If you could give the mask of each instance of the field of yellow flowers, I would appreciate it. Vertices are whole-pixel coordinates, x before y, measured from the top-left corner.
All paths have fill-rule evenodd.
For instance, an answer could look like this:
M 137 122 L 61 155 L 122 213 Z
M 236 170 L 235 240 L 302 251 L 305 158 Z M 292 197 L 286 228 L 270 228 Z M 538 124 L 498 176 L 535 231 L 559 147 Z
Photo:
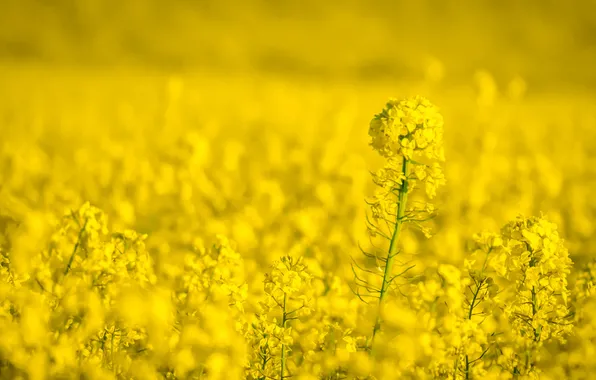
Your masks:
M 288 79 L 116 73 L 83 70 L 11 69 L 2 71 L 0 165 L 0 378 L 4 379 L 84 378 L 89 379 L 359 379 L 591 378 L 594 368 L 596 304 L 593 294 L 596 246 L 594 239 L 596 115 L 590 95 L 525 96 L 523 79 L 516 79 L 499 89 L 489 73 L 480 71 L 467 87 L 439 90 L 429 81 L 396 86 L 346 83 L 322 84 Z
M 2 0 L 0 7 L 0 380 L 86 379 L 91 380 L 209 379 L 213 380 L 422 379 L 596 379 L 596 354 L 596 70 L 596 4 L 593 0 L 549 1 L 394 1 L 142 0 Z

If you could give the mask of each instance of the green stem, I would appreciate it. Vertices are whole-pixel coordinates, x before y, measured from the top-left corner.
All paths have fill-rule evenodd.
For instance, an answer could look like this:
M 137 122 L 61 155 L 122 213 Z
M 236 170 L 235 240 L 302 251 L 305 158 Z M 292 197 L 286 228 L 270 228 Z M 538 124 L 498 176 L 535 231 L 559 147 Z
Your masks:
M 282 341 L 281 350 L 281 365 L 280 376 L 280 380 L 284 379 L 286 364 L 286 355 L 285 346 Z M 286 306 L 286 300 L 287 296 L 285 292 L 284 294 L 283 305 L 283 311 L 282 318 L 281 327 L 285 329 L 285 324 L 287 319 Z
M 261 348 L 262 359 L 261 372 L 262 374 L 265 373 L 266 366 L 267 362 L 266 354 L 267 354 L 265 349 Z M 258 380 L 265 380 L 265 376 L 261 376 Z
M 481 289 L 485 279 L 483 277 L 482 281 L 481 279 L 477 285 L 477 286 L 473 295 L 473 298 L 470 304 L 468 315 L 468 319 L 471 320 L 472 318 L 474 309 L 477 305 L 476 303 L 477 297 Z M 466 353 L 465 360 L 465 375 L 466 380 L 470 379 L 469 378 L 469 368 L 470 366 L 469 357 Z
M 395 225 L 387 256 L 382 285 L 380 291 L 377 318 L 373 330 L 369 347 L 371 354 L 375 336 L 380 329 L 381 317 L 381 307 L 391 282 L 392 269 L 397 252 L 397 246 L 399 235 L 401 230 L 402 222 L 405 213 L 408 191 L 408 183 L 407 179 L 409 174 L 409 160 L 405 157 L 403 157 L 402 171 L 404 178 L 399 191 L 398 200 L 398 208 Z
M 531 290 L 532 302 L 532 322 L 536 317 L 538 311 L 537 300 L 537 296 L 535 287 L 533 286 Z M 528 347 L 526 351 L 526 371 L 530 372 L 529 371 L 532 366 L 531 358 L 532 354 L 532 347 Z M 534 342 L 540 342 L 540 335 L 541 331 L 533 327 L 534 337 Z M 535 267 L 535 263 L 534 258 L 532 258 L 529 265 L 531 267 Z M 528 250 L 533 253 L 529 246 Z
M 73 261 L 76 253 L 82 241 L 83 234 L 85 231 L 87 225 L 88 219 L 87 219 L 79 232 L 78 237 L 66 267 L 64 272 L 64 276 L 66 276 L 70 270 Z
M 537 304 L 537 295 L 535 289 L 535 287 L 532 287 L 532 292 L 531 290 L 532 298 L 532 319 L 533 321 L 538 311 Z M 534 328 L 534 341 L 539 343 L 540 339 L 540 335 L 541 331 Z
M 114 326 L 111 338 L 110 345 L 110 357 L 112 369 L 115 373 L 114 358 L 114 339 L 116 331 L 116 326 Z
M 484 281 L 484 279 L 482 279 L 477 286 L 476 291 L 474 292 L 472 301 L 470 305 L 468 316 L 469 321 L 470 320 L 472 319 L 474 307 L 476 306 L 476 300 Z

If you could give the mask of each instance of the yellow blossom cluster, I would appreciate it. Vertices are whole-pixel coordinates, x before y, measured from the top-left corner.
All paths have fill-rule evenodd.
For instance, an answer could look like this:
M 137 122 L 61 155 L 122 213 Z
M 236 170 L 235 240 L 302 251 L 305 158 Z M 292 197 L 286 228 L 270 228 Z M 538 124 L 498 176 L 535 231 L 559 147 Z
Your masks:
M 78 209 L 67 213 L 51 227 L 42 245 L 46 248 L 29 258 L 29 270 L 23 274 L 13 264 L 12 255 L 25 254 L 19 251 L 2 252 L 1 291 L 3 301 L 0 328 L 4 338 L 0 345 L 2 377 L 42 379 L 47 377 L 134 378 L 184 377 L 208 371 L 213 378 L 222 378 L 235 371 L 240 376 L 243 367 L 235 358 L 245 356 L 245 348 L 230 339 L 240 335 L 234 309 L 241 309 L 247 290 L 234 282 L 230 273 L 241 259 L 224 237 L 218 237 L 212 248 L 199 247 L 187 254 L 180 265 L 169 264 L 162 275 L 145 245 L 146 236 L 131 230 L 112 232 L 107 227 L 107 216 L 100 210 L 86 203 Z
M 438 108 L 425 98 L 420 96 L 400 100 L 390 99 L 381 113 L 376 114 L 370 124 L 369 133 L 372 139 L 371 144 L 383 157 L 403 156 L 409 159 L 413 159 L 415 154 L 422 155 L 439 160 L 444 161 L 443 134 L 443 117 L 439 112 Z

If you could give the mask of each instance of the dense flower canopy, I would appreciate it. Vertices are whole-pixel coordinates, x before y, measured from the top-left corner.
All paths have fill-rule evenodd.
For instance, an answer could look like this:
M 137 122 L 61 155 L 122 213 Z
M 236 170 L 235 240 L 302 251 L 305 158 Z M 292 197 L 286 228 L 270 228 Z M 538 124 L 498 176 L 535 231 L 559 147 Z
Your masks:
M 436 96 L 447 122 L 444 139 L 439 109 L 420 96 L 392 101 L 367 125 L 389 87 L 373 97 L 356 93 L 344 97 L 342 91 L 302 89 L 299 98 L 262 95 L 262 100 L 241 86 L 226 89 L 247 101 L 217 105 L 220 82 L 203 95 L 185 78 L 142 80 L 143 86 L 97 78 L 53 83 L 76 91 L 58 96 L 39 79 L 39 98 L 25 92 L 7 107 L 36 108 L 39 119 L 28 119 L 25 112 L 5 112 L 2 121 L 17 125 L 0 144 L 0 379 L 305 379 L 589 379 L 596 368 L 591 360 L 596 342 L 594 231 L 589 137 L 593 137 L 594 125 L 577 110 L 578 123 L 553 122 L 554 117 L 534 119 L 542 113 L 513 107 L 495 94 L 495 109 L 464 107 L 447 96 Z M 569 146 L 570 130 L 587 138 Z M 211 118 L 203 117 L 205 108 L 212 108 Z M 304 99 L 315 99 L 307 112 Z M 365 140 L 368 125 L 373 147 Z M 155 88 L 143 87 L 155 80 Z

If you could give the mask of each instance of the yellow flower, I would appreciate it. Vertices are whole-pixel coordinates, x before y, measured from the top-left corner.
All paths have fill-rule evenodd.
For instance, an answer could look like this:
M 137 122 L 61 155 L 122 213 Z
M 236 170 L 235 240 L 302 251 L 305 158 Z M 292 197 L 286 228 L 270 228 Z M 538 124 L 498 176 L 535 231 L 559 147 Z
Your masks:
M 443 160 L 442 153 L 443 119 L 436 106 L 423 97 L 417 96 L 401 100 L 390 99 L 381 113 L 377 114 L 370 123 L 369 134 L 371 138 L 371 144 L 383 157 L 403 156 L 411 160 L 416 152 L 436 159 Z

